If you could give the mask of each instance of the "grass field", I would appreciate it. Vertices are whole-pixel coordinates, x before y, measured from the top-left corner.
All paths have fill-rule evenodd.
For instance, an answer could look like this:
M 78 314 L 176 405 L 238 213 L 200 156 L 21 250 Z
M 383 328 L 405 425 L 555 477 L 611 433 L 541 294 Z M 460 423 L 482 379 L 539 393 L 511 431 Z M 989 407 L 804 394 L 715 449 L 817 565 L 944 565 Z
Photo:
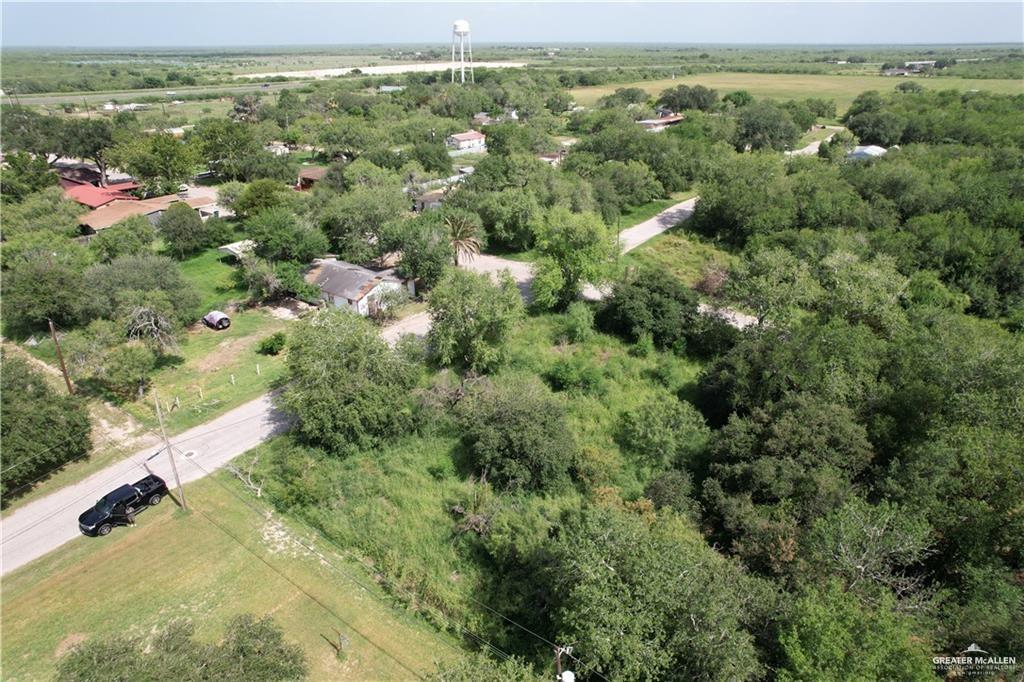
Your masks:
M 194 257 L 180 262 L 180 270 L 183 276 L 191 282 L 201 295 L 201 307 L 204 313 L 212 309 L 223 308 L 228 302 L 245 300 L 247 290 L 234 279 L 235 268 L 225 260 L 225 256 L 214 249 L 210 249 Z
M 172 408 L 165 416 L 168 432 L 177 433 L 209 420 L 266 392 L 284 374 L 284 355 L 270 356 L 259 354 L 255 349 L 260 340 L 287 327 L 289 323 L 260 310 L 234 312 L 230 329 L 217 332 L 198 325 L 189 331 L 181 345 L 181 362 L 158 369 L 152 376 L 152 385 L 158 392 L 163 402 L 172 404 Z M 150 393 L 144 400 L 126 403 L 123 407 L 146 426 L 154 427 L 157 421 Z M 180 406 L 173 407 L 176 397 Z
M 186 618 L 195 624 L 199 640 L 216 640 L 231 617 L 243 613 L 270 614 L 283 629 L 287 640 L 303 647 L 312 679 L 390 680 L 409 679 L 431 672 L 436 662 L 462 656 L 451 639 L 392 606 L 361 566 L 338 556 L 315 540 L 312 531 L 295 523 L 278 521 L 256 512 L 263 507 L 249 495 L 254 510 L 234 495 L 248 496 L 235 481 L 223 473 L 188 486 L 189 515 L 177 509 L 170 500 L 140 515 L 135 528 L 119 528 L 106 538 L 79 537 L 58 550 L 4 577 L 2 588 L 2 678 L 9 681 L 52 679 L 56 659 L 74 644 L 101 635 L 119 633 L 149 636 L 174 618 Z M 349 639 L 347 655 L 340 661 L 332 647 L 339 631 Z
M 735 259 L 733 255 L 699 238 L 682 227 L 676 227 L 652 239 L 624 256 L 622 262 L 625 266 L 650 267 L 671 274 L 688 286 L 692 286 L 702 277 L 705 267 L 712 264 L 727 266 Z
M 720 95 L 743 88 L 757 98 L 773 98 L 783 100 L 816 97 L 835 100 L 838 114 L 842 114 L 857 95 L 866 90 L 890 91 L 896 84 L 905 79 L 880 76 L 868 76 L 738 73 L 723 72 L 684 76 L 679 78 L 576 88 L 569 92 L 580 106 L 591 106 L 601 97 L 610 94 L 619 88 L 639 87 L 656 96 L 666 89 L 682 84 L 692 85 L 701 84 L 718 90 Z M 966 90 L 977 89 L 1001 93 L 1024 94 L 1024 83 L 1011 79 L 912 78 L 926 88 Z

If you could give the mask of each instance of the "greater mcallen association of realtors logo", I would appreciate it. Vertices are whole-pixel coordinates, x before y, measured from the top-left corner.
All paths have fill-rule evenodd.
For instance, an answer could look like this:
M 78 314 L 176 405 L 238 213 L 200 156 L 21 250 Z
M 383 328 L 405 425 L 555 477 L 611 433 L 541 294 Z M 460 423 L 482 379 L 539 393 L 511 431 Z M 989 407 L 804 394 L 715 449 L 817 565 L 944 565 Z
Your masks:
M 1012 671 L 1017 667 L 1017 658 L 1013 656 L 995 656 L 984 650 L 975 643 L 971 643 L 965 650 L 961 651 L 955 656 L 933 656 L 933 663 L 937 671 L 941 672 L 956 671 L 961 676 L 967 676 L 986 675 L 994 673 Z

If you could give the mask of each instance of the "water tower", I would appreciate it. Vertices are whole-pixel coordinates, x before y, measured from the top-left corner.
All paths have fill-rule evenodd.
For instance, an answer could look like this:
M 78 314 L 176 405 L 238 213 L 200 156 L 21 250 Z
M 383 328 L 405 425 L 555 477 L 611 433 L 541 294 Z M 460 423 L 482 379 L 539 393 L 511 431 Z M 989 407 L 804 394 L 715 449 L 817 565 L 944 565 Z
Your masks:
M 460 19 L 454 22 L 452 32 L 451 71 L 451 82 L 455 82 L 456 69 L 460 70 L 460 82 L 464 84 L 466 80 L 467 56 L 468 47 L 468 63 L 470 78 L 470 82 L 475 82 L 474 77 L 472 59 L 472 47 L 470 33 L 470 27 L 468 21 Z M 458 44 L 458 63 L 456 59 L 456 44 Z

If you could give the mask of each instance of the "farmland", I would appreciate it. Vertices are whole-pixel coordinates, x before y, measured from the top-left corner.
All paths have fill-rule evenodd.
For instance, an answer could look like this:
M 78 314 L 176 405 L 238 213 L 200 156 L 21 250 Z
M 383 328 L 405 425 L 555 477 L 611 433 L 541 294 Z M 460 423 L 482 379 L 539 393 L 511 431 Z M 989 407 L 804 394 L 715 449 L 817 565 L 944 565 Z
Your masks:
M 638 87 L 655 97 L 664 90 L 681 84 L 700 85 L 716 89 L 722 94 L 737 90 L 746 90 L 756 98 L 771 98 L 781 100 L 815 97 L 834 99 L 840 114 L 845 111 L 856 96 L 866 90 L 890 91 L 902 79 L 875 75 L 824 75 L 757 73 L 729 73 L 725 72 L 690 75 L 667 79 L 608 84 L 594 87 L 579 87 L 569 91 L 580 106 L 592 106 L 602 97 L 610 94 L 619 88 Z M 982 90 L 1004 94 L 1022 94 L 1024 85 L 1017 79 L 913 78 L 914 82 L 931 89 Z

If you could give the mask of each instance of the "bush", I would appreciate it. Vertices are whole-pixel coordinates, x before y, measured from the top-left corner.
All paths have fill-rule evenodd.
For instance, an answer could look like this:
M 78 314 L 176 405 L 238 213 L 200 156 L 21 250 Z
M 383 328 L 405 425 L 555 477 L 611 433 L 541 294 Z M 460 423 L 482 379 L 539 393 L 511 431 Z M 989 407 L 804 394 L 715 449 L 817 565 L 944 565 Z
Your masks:
M 584 393 L 598 393 L 602 388 L 603 371 L 587 357 L 581 354 L 576 354 L 570 357 L 558 360 L 544 376 L 555 391 L 578 391 Z
M 457 408 L 459 423 L 463 430 L 463 441 L 468 451 L 475 471 L 484 479 L 497 486 L 512 489 L 555 489 L 564 485 L 575 458 L 575 443 L 566 423 L 564 405 L 541 383 L 535 379 L 512 378 L 486 384 L 461 402 Z
M 696 294 L 676 279 L 652 272 L 638 274 L 634 279 L 616 283 L 612 294 L 597 316 L 598 325 L 604 330 L 632 341 L 639 341 L 643 334 L 648 334 L 653 345 L 661 349 L 670 348 L 693 328 L 698 317 Z
M 286 344 L 286 334 L 283 332 L 277 332 L 259 342 L 257 348 L 257 352 L 264 355 L 278 355 L 284 348 Z
M 692 496 L 692 483 L 690 475 L 685 471 L 677 469 L 671 469 L 650 480 L 644 490 L 644 494 L 659 510 L 667 508 L 695 519 L 699 517 L 699 505 Z
M 647 401 L 637 409 L 630 410 L 622 414 L 618 440 L 624 449 L 640 458 L 645 465 L 658 469 L 685 463 L 691 460 L 706 447 L 710 432 L 701 415 L 690 403 L 680 401 L 671 396 L 660 396 Z
M 578 301 L 570 304 L 563 318 L 563 324 L 562 337 L 566 340 L 573 343 L 582 343 L 592 338 L 595 317 L 592 307 L 584 302 Z

